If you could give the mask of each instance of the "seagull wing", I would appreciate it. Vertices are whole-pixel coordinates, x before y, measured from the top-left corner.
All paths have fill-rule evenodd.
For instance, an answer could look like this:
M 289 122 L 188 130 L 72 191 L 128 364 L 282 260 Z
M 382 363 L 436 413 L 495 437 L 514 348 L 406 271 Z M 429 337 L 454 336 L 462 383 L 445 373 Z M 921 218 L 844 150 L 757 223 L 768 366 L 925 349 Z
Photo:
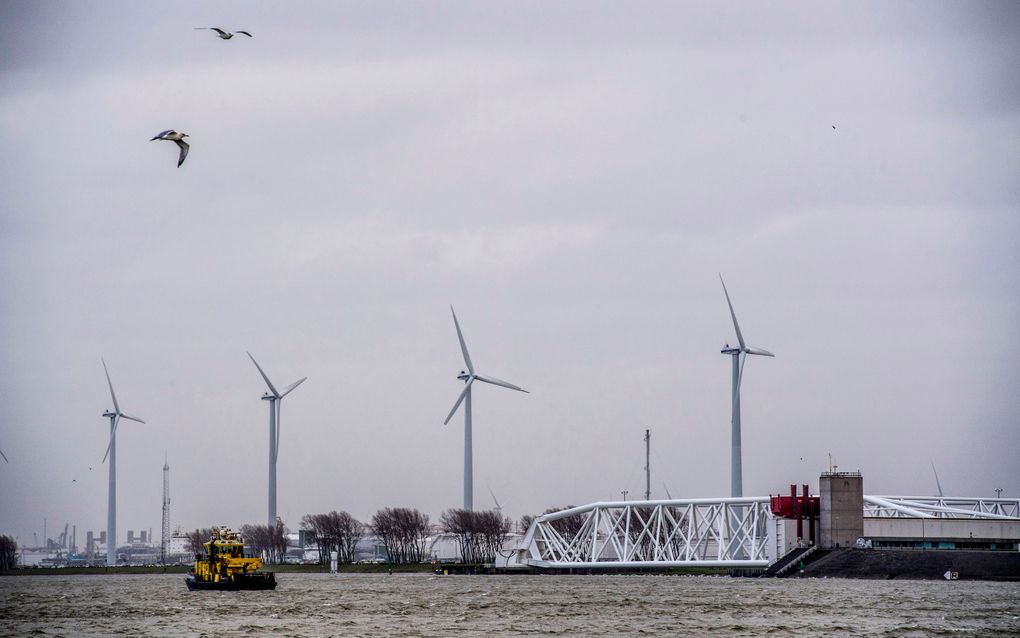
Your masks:
M 182 140 L 175 140 L 175 142 L 180 148 L 180 154 L 178 164 L 177 166 L 180 167 L 184 161 L 188 154 L 190 145 Z
M 253 37 L 251 34 L 246 31 L 236 31 L 235 34 L 243 34 L 249 37 Z
M 173 129 L 169 129 L 159 133 L 157 135 L 150 139 L 150 141 L 154 141 L 162 138 L 168 134 L 172 133 L 175 131 Z
M 212 30 L 213 30 L 217 32 L 221 36 L 227 36 L 228 34 L 227 32 L 219 28 L 213 27 L 207 29 Z

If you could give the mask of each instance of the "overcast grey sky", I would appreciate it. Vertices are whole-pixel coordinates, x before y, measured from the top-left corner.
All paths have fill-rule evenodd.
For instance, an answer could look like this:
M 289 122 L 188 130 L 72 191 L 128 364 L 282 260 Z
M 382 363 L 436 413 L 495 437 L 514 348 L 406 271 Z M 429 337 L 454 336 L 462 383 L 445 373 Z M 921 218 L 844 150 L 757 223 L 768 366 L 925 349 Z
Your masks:
M 163 452 L 171 465 L 172 523 L 187 528 L 265 520 L 268 431 L 264 384 L 244 352 L 250 350 L 278 385 L 310 377 L 283 402 L 278 510 L 292 529 L 304 514 L 343 509 L 364 520 L 382 506 L 414 506 L 432 515 L 461 504 L 462 419 L 441 423 L 463 386 L 454 376 L 464 368 L 448 306 L 455 306 L 477 369 L 530 389 L 528 396 L 485 385 L 474 390 L 475 506 L 490 505 L 489 486 L 513 515 L 644 492 L 644 428 L 652 429 L 653 495 L 708 497 L 729 495 L 730 360 L 718 350 L 735 337 L 717 274 L 724 274 L 746 341 L 778 356 L 749 359 L 743 381 L 744 493 L 760 496 L 818 478 L 831 453 L 841 469 L 861 469 L 868 494 L 934 494 L 933 460 L 946 493 L 965 496 L 1020 495 L 1020 372 L 1017 319 L 1020 314 L 1020 5 L 1013 3 L 685 3 L 509 2 L 143 3 L 18 1 L 0 4 L 0 445 L 0 532 L 21 537 L 70 522 L 83 531 L 105 529 L 109 398 L 100 358 L 105 356 L 123 410 L 147 420 L 118 427 L 118 530 L 160 529 Z M 191 156 L 176 169 L 177 147 L 148 139 L 168 127 L 190 133 Z M 198 25 L 249 30 L 255 37 L 222 41 Z

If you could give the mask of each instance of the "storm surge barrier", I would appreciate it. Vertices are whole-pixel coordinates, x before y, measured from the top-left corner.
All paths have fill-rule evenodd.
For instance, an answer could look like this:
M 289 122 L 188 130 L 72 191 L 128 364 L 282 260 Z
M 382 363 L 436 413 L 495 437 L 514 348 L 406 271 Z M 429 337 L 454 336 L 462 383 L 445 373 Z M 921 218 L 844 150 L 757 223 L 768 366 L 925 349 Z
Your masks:
M 788 521 L 773 514 L 769 497 L 598 502 L 538 516 L 506 562 L 505 568 L 574 569 L 654 569 L 676 567 L 764 568 L 805 542 L 797 538 Z M 961 539 L 988 538 L 999 543 L 1020 537 L 1020 500 L 947 497 L 863 496 L 864 539 L 889 536 L 927 540 L 935 534 Z M 943 526 L 926 531 L 917 524 L 935 519 L 943 522 Z
M 864 517 L 869 518 L 937 518 L 962 519 L 1013 520 L 1020 518 L 1020 499 L 999 498 L 957 497 L 889 496 L 874 496 L 864 495 Z
M 600 502 L 539 516 L 534 521 L 519 546 L 517 563 L 540 568 L 645 568 L 704 566 L 709 567 L 764 567 L 777 557 L 782 540 L 780 527 L 771 512 L 769 497 L 745 497 L 738 498 Z

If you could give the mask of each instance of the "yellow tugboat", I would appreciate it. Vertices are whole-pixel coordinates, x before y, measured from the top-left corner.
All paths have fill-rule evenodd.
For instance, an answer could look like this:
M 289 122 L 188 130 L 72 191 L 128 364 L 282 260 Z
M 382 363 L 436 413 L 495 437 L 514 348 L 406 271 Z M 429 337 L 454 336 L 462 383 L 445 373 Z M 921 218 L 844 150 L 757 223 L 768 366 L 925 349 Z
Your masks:
M 275 575 L 271 572 L 255 572 L 264 564 L 260 558 L 245 557 L 243 541 L 239 534 L 224 527 L 214 528 L 210 541 L 204 543 L 205 553 L 196 555 L 195 566 L 185 579 L 189 590 L 217 590 L 226 591 L 249 590 L 274 590 L 276 586 Z

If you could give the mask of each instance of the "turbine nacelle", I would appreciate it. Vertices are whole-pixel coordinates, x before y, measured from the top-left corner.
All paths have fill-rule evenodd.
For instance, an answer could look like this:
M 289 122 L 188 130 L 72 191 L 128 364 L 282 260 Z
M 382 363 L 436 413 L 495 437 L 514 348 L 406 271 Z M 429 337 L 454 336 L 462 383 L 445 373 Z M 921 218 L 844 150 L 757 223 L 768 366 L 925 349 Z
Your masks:
M 263 400 L 278 399 L 282 399 L 307 379 L 307 377 L 303 377 L 284 389 L 282 393 L 278 391 L 261 367 L 253 357 L 250 352 L 247 352 L 268 387 L 270 392 L 263 395 Z
M 469 395 L 471 386 L 475 380 L 522 392 L 528 393 L 528 391 L 514 384 L 492 377 L 476 374 L 460 327 L 454 310 L 451 304 L 451 310 L 464 360 L 467 370 L 462 370 L 457 378 L 465 382 L 465 386 L 445 420 L 444 425 L 450 421 L 464 400 Z
M 739 399 L 739 391 L 742 379 L 742 374 L 747 355 L 753 355 L 775 357 L 772 352 L 759 348 L 749 347 L 745 342 L 723 279 L 720 273 L 720 281 L 724 290 L 725 295 L 739 345 L 737 347 L 733 347 L 728 344 L 720 351 L 723 354 L 740 357 L 737 375 L 737 380 L 733 392 L 733 405 L 735 407 Z
M 111 394 L 111 398 L 115 407 L 113 411 L 104 410 L 103 417 L 112 419 L 112 423 L 110 440 L 102 461 L 104 463 L 114 445 L 117 427 L 121 418 L 144 424 L 145 421 L 137 417 L 131 416 L 126 414 L 121 411 L 115 394 L 107 367 L 104 359 L 101 358 Z

